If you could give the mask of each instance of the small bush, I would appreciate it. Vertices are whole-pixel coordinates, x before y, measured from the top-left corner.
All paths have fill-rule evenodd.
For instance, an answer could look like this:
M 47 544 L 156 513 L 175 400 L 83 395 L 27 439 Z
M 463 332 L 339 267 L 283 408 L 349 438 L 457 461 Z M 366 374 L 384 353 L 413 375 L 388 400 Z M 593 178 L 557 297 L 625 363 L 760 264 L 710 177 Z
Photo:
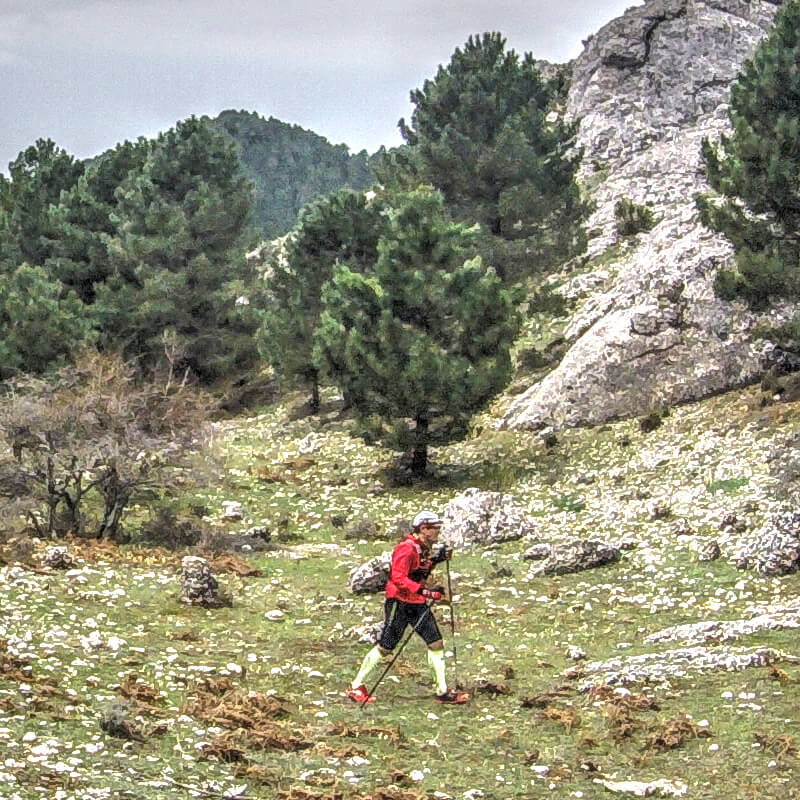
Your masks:
M 553 505 L 560 510 L 576 513 L 582 511 L 586 506 L 584 501 L 572 495 L 565 494 L 560 496 L 553 501 Z
M 653 431 L 660 427 L 662 423 L 662 413 L 653 411 L 639 420 L 639 428 L 644 433 L 648 433 Z
M 196 520 L 191 520 L 179 517 L 173 508 L 161 507 L 156 512 L 153 518 L 142 525 L 138 533 L 134 538 L 136 543 L 144 544 L 161 547 L 168 549 L 181 549 L 197 545 L 200 541 L 205 532 L 204 526 Z
M 554 317 L 563 317 L 567 314 L 568 308 L 567 300 L 559 293 L 549 286 L 545 286 L 534 293 L 528 300 L 528 315 L 543 314 Z
M 635 203 L 629 199 L 624 197 L 619 199 L 615 205 L 616 230 L 620 236 L 633 236 L 639 233 L 651 230 L 655 226 L 656 222 L 652 209 Z

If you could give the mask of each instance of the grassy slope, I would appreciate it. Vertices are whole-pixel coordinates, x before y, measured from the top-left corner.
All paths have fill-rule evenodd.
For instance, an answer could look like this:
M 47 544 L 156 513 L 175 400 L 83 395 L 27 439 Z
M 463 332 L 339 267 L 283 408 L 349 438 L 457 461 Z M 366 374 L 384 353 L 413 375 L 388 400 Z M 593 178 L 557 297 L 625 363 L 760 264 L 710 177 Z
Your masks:
M 644 636 L 676 623 L 750 616 L 757 609 L 798 596 L 800 576 L 766 580 L 734 569 L 724 560 L 698 564 L 692 545 L 715 535 L 724 512 L 733 511 L 757 526 L 778 488 L 763 456 L 797 428 L 800 408 L 787 405 L 761 412 L 750 389 L 675 409 L 655 432 L 644 434 L 633 421 L 561 433 L 558 446 L 546 451 L 534 435 L 486 430 L 467 442 L 433 452 L 449 479 L 423 487 L 385 489 L 380 479 L 391 455 L 348 438 L 346 422 L 295 417 L 289 403 L 220 426 L 218 438 L 229 468 L 226 484 L 202 500 L 213 510 L 225 499 L 243 500 L 247 517 L 238 527 L 263 523 L 293 542 L 286 550 L 255 557 L 262 577 L 221 576 L 236 598 L 233 608 L 210 611 L 183 607 L 177 601 L 179 554 L 76 547 L 80 572 L 43 574 L 5 568 L 0 590 L 2 608 L 0 666 L 0 798 L 47 798 L 220 796 L 232 790 L 250 797 L 458 797 L 477 789 L 485 797 L 610 797 L 594 779 L 601 773 L 622 780 L 682 780 L 691 798 L 790 798 L 797 790 L 800 665 L 686 676 L 667 686 L 632 686 L 630 698 L 578 692 L 579 682 L 562 678 L 569 643 L 582 647 L 591 660 L 670 649 L 678 644 L 645 645 Z M 542 541 L 584 537 L 637 542 L 618 565 L 579 574 L 528 581 L 519 542 L 457 556 L 452 563 L 456 593 L 457 665 L 449 658 L 449 673 L 475 694 L 468 706 L 444 709 L 431 702 L 430 680 L 422 646 L 412 641 L 373 706 L 361 711 L 339 695 L 366 650 L 346 630 L 380 614 L 379 597 L 352 597 L 347 588 L 348 570 L 392 545 L 394 525 L 421 507 L 438 508 L 468 486 L 507 491 L 537 519 Z M 109 737 L 99 729 L 99 716 L 121 692 L 137 706 L 144 742 Z M 330 523 L 333 515 L 377 521 L 385 538 L 371 541 L 348 539 Z M 767 645 L 798 654 L 795 631 L 759 633 L 733 644 Z M 653 521 L 649 506 L 657 501 L 670 507 L 671 515 Z M 683 741 L 664 742 L 679 726 L 689 734 Z M 678 521 L 685 520 L 693 534 L 675 534 Z M 281 609 L 284 619 L 270 622 L 264 613 Z

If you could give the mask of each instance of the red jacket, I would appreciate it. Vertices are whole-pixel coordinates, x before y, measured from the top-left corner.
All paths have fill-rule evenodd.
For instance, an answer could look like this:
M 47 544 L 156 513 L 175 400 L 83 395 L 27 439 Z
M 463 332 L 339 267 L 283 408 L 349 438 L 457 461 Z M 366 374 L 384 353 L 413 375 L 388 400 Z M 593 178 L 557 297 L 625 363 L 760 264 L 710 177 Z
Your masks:
M 411 604 L 421 604 L 426 601 L 419 592 L 424 585 L 424 578 L 432 567 L 432 561 L 423 552 L 422 543 L 411 533 L 395 547 L 391 559 L 390 575 L 385 588 L 385 594 L 387 598 L 394 598 Z

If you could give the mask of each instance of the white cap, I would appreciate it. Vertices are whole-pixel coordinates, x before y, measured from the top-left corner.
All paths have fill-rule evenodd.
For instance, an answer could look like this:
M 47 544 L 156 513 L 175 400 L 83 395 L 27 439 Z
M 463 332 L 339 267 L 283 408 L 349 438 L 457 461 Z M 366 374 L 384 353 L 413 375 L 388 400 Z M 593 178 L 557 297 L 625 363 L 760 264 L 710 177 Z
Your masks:
M 412 527 L 416 529 L 423 525 L 442 525 L 443 521 L 439 516 L 433 512 L 426 510 L 422 510 L 413 518 Z

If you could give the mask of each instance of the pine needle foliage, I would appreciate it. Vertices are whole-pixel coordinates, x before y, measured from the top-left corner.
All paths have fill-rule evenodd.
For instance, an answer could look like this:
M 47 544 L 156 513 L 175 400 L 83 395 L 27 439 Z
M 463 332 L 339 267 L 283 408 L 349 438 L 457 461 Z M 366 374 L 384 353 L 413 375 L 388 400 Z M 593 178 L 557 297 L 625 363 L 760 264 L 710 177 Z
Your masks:
M 448 219 L 441 194 L 426 188 L 396 197 L 387 228 L 378 245 L 378 258 L 372 274 L 359 274 L 344 263 L 335 266 L 331 280 L 324 288 L 316 357 L 353 407 L 366 434 L 410 455 L 413 475 L 422 476 L 426 471 L 429 446 L 463 438 L 470 418 L 504 387 L 511 375 L 510 348 L 520 326 L 511 291 L 505 288 L 493 269 L 485 267 L 480 257 L 474 257 L 476 230 Z
M 732 88 L 729 114 L 733 129 L 731 135 L 722 137 L 718 147 L 705 139 L 702 153 L 708 180 L 716 195 L 697 198 L 704 224 L 728 237 L 736 253 L 736 269 L 719 271 L 715 289 L 724 299 L 743 298 L 754 308 L 764 309 L 776 297 L 797 297 L 800 290 L 800 1 L 790 0 L 777 11 L 774 26 L 745 64 Z
M 400 129 L 410 149 L 395 165 L 414 172 L 419 182 L 439 189 L 455 219 L 471 224 L 478 221 L 486 234 L 482 249 L 505 281 L 511 283 L 534 273 L 541 272 L 585 249 L 586 239 L 581 225 L 589 209 L 581 198 L 575 177 L 581 153 L 573 144 L 577 125 L 564 123 L 557 113 L 551 114 L 563 88 L 543 79 L 530 52 L 521 57 L 513 50 L 505 51 L 505 38 L 497 32 L 470 37 L 464 46 L 455 50 L 448 65 L 439 67 L 435 77 L 410 94 L 414 109 L 409 123 L 400 120 Z
M 317 325 L 321 314 L 322 287 L 331 278 L 335 264 L 343 263 L 356 272 L 362 273 L 371 269 L 376 261 L 378 240 L 384 222 L 378 200 L 350 190 L 341 190 L 311 203 L 303 209 L 298 223 L 283 245 L 275 248 L 270 258 L 265 286 L 266 304 L 263 320 L 259 333 L 259 350 L 283 377 L 298 378 L 307 383 L 311 391 L 311 411 L 319 411 L 319 370 L 313 355 Z

